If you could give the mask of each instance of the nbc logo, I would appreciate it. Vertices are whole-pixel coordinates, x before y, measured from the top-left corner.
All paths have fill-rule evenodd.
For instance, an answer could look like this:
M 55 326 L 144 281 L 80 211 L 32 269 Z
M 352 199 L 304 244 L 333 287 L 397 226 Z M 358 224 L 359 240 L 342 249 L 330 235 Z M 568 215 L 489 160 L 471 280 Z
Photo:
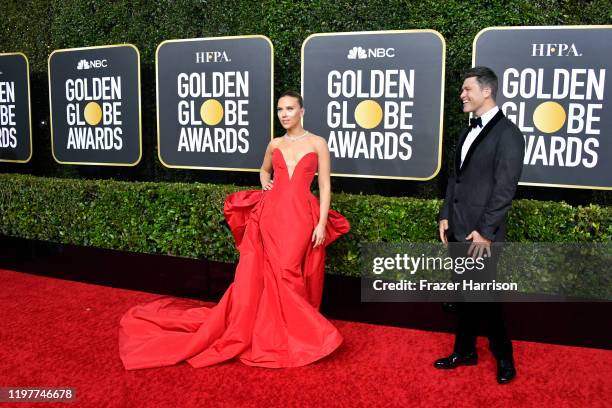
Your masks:
M 360 46 L 358 47 L 356 46 L 349 50 L 347 57 L 349 59 L 365 59 L 367 58 L 367 54 L 365 50 Z
M 108 64 L 106 59 L 100 60 L 94 60 L 88 61 L 84 59 L 82 59 L 78 62 L 77 66 L 77 70 L 86 70 L 96 68 L 108 67 Z
M 355 46 L 349 50 L 347 57 L 349 59 L 356 59 L 379 58 L 391 58 L 395 57 L 395 48 L 371 48 L 365 49 L 360 46 Z
M 83 59 L 79 61 L 77 66 L 77 70 L 84 70 L 90 69 L 90 65 L 88 61 L 84 59 Z

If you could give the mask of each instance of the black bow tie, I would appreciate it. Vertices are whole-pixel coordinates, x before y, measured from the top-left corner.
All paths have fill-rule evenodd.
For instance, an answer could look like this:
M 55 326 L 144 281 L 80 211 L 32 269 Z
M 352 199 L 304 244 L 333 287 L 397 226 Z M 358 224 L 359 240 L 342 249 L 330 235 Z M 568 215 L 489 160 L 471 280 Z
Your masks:
M 471 118 L 470 121 L 470 128 L 482 127 L 482 121 L 481 117 L 476 117 L 478 118 Z

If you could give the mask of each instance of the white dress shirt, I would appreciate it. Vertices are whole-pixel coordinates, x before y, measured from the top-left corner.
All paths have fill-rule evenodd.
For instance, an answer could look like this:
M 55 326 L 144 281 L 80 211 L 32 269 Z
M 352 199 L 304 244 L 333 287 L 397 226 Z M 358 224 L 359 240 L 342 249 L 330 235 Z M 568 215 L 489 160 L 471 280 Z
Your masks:
M 461 162 L 460 167 L 462 166 L 466 156 L 472 144 L 482 130 L 491 119 L 496 115 L 499 110 L 499 106 L 495 106 L 481 116 L 482 127 L 477 126 L 471 129 L 468 134 L 462 146 L 461 155 Z

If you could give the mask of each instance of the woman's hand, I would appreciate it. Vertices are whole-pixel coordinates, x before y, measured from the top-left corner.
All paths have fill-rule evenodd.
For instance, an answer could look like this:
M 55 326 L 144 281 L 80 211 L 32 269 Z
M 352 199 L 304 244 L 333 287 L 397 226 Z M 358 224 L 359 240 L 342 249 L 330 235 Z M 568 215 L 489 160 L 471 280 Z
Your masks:
M 315 248 L 318 246 L 323 244 L 325 240 L 325 226 L 320 224 L 318 224 L 315 228 L 312 234 L 312 239 L 310 241 L 314 243 L 313 248 Z
M 265 191 L 271 190 L 273 187 L 273 181 L 272 179 L 270 180 L 261 188 Z

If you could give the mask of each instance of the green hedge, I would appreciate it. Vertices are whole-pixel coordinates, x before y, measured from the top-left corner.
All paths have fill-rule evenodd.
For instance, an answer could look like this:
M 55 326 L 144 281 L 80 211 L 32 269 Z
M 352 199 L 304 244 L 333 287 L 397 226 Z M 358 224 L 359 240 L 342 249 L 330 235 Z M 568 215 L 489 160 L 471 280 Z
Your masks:
M 48 120 L 47 57 L 55 49 L 130 42 L 141 50 L 144 154 L 142 163 L 134 169 L 101 169 L 98 178 L 109 176 L 158 181 L 189 181 L 200 180 L 201 171 L 165 169 L 158 162 L 156 153 L 154 56 L 157 45 L 167 39 L 260 34 L 268 36 L 274 44 L 275 62 L 275 91 L 277 95 L 288 88 L 300 89 L 300 45 L 311 33 L 326 32 L 413 29 L 435 29 L 445 37 L 447 45 L 444 138 L 445 157 L 451 157 L 460 126 L 465 122 L 459 107 L 460 72 L 471 65 L 472 40 L 481 29 L 491 26 L 597 24 L 609 24 L 612 19 L 612 5 L 610 0 L 581 1 L 559 0 L 420 0 L 416 1 L 400 0 L 274 0 L 252 1 L 220 0 L 123 0 L 109 1 L 75 0 L 9 0 L 3 2 L 0 23 L 0 52 L 22 51 L 29 57 L 31 65 L 35 151 L 32 164 L 10 167 L 9 172 L 20 172 L 24 169 L 32 174 L 65 177 L 80 176 L 80 167 L 57 165 L 51 157 L 49 127 L 40 123 Z M 445 160 L 440 177 L 428 182 L 396 182 L 403 191 L 410 190 L 412 195 L 430 198 L 441 197 L 450 160 Z M 583 191 L 575 194 L 587 195 L 580 202 L 608 202 L 611 195 L 599 192 Z M 240 182 L 243 175 L 235 175 L 233 183 Z
M 28 175 L 0 174 L 0 234 L 25 238 L 129 251 L 180 256 L 227 262 L 235 262 L 237 257 L 232 236 L 222 214 L 224 195 L 240 189 L 236 186 L 193 183 L 126 182 L 43 178 Z M 360 274 L 359 244 L 369 242 L 437 242 L 437 215 L 442 201 L 402 197 L 398 198 L 340 193 L 333 196 L 333 207 L 347 217 L 352 227 L 351 232 L 330 247 L 327 272 L 352 276 Z M 585 207 L 574 207 L 564 203 L 516 200 L 510 216 L 508 241 L 518 242 L 609 242 L 612 237 L 612 207 L 589 206 Z

